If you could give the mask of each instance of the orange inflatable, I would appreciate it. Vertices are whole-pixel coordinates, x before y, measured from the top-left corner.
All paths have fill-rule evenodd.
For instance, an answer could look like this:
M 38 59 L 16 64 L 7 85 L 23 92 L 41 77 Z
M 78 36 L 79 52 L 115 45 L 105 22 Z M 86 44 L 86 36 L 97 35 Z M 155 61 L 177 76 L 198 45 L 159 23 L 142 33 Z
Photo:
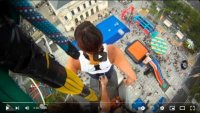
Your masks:
M 146 55 L 148 52 L 147 48 L 138 40 L 135 41 L 127 47 L 125 51 L 128 55 L 132 57 L 133 60 L 137 63 L 141 62 L 146 56 Z

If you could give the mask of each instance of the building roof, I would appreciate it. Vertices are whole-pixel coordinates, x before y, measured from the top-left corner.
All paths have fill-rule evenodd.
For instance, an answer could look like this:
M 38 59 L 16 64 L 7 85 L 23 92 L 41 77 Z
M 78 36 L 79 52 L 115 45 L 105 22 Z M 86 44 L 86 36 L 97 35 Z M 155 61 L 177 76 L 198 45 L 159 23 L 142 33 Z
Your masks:
M 168 27 L 170 27 L 172 24 L 169 20 L 165 19 L 163 23 Z
M 54 9 L 54 10 L 58 10 L 59 9 L 66 4 L 72 1 L 70 0 L 49 0 L 49 2 L 52 6 Z
M 176 34 L 176 35 L 179 39 L 183 39 L 184 36 L 182 32 L 178 30 Z

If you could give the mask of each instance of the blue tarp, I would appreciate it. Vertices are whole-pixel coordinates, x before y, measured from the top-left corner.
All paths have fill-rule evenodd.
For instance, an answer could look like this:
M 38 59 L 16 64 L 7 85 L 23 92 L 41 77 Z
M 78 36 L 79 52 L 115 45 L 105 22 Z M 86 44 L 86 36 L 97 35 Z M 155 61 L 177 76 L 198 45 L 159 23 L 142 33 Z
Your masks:
M 109 17 L 98 24 L 95 26 L 102 32 L 103 36 L 103 43 L 112 44 L 121 38 L 126 34 L 124 33 L 130 32 L 130 29 L 126 26 L 118 19 L 113 15 Z M 74 44 L 77 48 L 77 44 L 76 41 L 73 41 L 72 44 Z

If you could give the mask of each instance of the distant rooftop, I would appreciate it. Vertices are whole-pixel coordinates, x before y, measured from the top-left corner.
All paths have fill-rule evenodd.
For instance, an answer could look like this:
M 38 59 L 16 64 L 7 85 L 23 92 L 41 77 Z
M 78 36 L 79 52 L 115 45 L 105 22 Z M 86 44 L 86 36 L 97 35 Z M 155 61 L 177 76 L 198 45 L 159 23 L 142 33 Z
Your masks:
M 72 0 L 49 0 L 49 3 L 53 6 L 54 10 L 58 10 L 59 9 L 63 6 L 71 1 Z

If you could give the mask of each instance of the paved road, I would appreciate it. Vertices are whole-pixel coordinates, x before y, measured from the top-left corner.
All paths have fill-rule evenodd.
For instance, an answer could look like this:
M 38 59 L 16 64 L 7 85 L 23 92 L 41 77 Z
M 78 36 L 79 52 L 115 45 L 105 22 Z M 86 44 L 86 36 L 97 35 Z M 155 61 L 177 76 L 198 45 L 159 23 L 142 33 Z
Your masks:
M 192 5 L 191 6 L 198 10 L 199 12 L 200 10 L 200 1 L 198 0 L 187 0 L 188 3 Z

